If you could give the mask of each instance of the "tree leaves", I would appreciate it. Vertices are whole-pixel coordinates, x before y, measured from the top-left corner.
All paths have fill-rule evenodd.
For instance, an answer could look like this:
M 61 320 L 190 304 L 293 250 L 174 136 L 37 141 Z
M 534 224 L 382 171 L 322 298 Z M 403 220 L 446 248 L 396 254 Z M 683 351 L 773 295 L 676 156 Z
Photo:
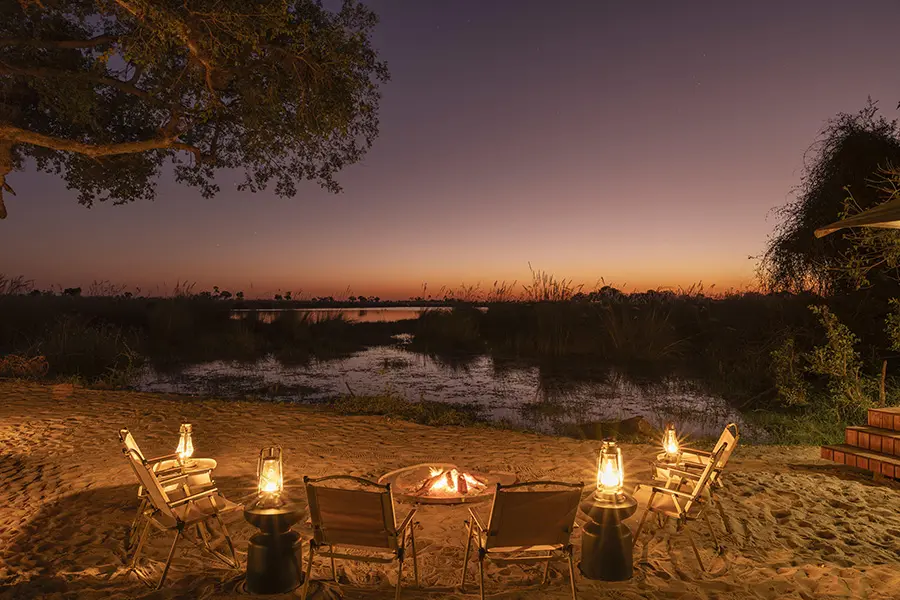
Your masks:
M 128 202 L 154 197 L 156 181 L 164 164 L 174 163 L 176 180 L 211 196 L 219 191 L 214 178 L 221 169 L 243 170 L 245 191 L 261 191 L 273 183 L 275 194 L 295 196 L 299 182 L 311 179 L 332 192 L 340 191 L 335 174 L 364 157 L 378 133 L 379 85 L 388 80 L 388 71 L 371 47 L 369 36 L 378 18 L 360 3 L 348 0 L 336 14 L 312 0 L 195 0 L 63 0 L 51 3 L 29 3 L 0 7 L 0 142 L 7 155 L 0 157 L 0 186 L 5 182 L 4 163 L 18 168 L 23 158 L 32 158 L 42 172 L 59 173 L 87 207 L 98 201 Z

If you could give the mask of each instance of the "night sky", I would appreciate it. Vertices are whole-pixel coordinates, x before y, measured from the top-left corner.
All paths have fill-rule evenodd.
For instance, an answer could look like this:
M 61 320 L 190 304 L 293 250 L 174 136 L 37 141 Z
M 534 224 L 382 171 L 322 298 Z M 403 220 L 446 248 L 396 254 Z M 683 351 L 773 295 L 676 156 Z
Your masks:
M 339 174 L 345 192 L 334 196 L 309 183 L 292 199 L 235 191 L 232 178 L 223 177 L 221 195 L 207 201 L 195 190 L 162 180 L 156 202 L 84 209 L 54 176 L 16 173 L 9 180 L 19 196 L 8 198 L 9 218 L 0 224 L 0 273 L 24 274 L 41 287 L 87 285 L 100 278 L 163 293 L 178 280 L 196 282 L 196 291 L 216 285 L 253 296 L 291 289 L 307 296 L 350 293 L 402 298 L 447 286 L 529 279 L 528 265 L 592 286 L 599 279 L 629 290 L 703 283 L 718 290 L 752 285 L 755 262 L 776 222 L 769 210 L 788 201 L 801 175 L 804 153 L 829 117 L 861 109 L 870 95 L 892 119 L 900 96 L 900 3 L 895 0 L 687 1 L 368 1 L 382 19 L 373 41 L 393 76 L 383 88 L 381 134 L 365 160 Z

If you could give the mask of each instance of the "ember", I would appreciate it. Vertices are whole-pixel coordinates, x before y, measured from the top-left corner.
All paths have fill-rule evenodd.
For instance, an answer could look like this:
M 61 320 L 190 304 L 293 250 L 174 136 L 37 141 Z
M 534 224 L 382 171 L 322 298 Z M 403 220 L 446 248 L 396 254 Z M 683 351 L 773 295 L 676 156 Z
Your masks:
M 510 485 L 516 481 L 516 474 L 504 472 L 482 472 L 463 469 L 454 464 L 431 462 L 404 467 L 388 473 L 379 478 L 378 484 L 390 484 L 398 501 L 420 504 L 441 504 L 445 505 L 486 501 L 493 497 L 496 484 Z
M 454 468 L 449 469 L 437 468 L 432 467 L 428 478 L 424 480 L 412 494 L 418 496 L 454 496 L 481 493 L 487 486 L 487 482 L 466 472 L 461 472 Z

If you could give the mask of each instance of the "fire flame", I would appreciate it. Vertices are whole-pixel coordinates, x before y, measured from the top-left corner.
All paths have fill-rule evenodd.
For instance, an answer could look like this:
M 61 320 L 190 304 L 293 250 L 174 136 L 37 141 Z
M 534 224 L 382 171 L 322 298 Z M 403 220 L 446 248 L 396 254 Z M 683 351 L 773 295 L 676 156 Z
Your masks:
M 465 494 L 480 491 L 487 487 L 484 482 L 465 472 L 460 472 L 456 469 L 450 469 L 448 472 L 441 468 L 432 467 L 429 469 L 430 475 L 429 480 L 434 479 L 431 484 L 424 492 L 429 495 L 442 495 Z M 461 479 L 465 484 L 460 485 Z
M 618 486 L 619 482 L 619 476 L 612 461 L 606 461 L 604 467 L 600 474 L 600 484 L 605 488 L 614 488 Z

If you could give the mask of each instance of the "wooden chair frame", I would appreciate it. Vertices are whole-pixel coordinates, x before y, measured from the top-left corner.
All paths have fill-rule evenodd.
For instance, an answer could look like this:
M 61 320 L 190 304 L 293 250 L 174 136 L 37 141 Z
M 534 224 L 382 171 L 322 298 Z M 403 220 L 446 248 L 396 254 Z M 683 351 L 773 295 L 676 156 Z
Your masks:
M 484 560 L 489 557 L 499 563 L 544 563 L 541 585 L 546 583 L 551 560 L 566 558 L 568 562 L 572 599 L 577 600 L 573 554 L 573 547 L 569 540 L 575 526 L 574 522 L 581 498 L 584 483 L 572 483 L 549 481 L 530 481 L 504 486 L 497 483 L 488 521 L 485 525 L 477 514 L 469 507 L 468 531 L 459 588 L 464 592 L 470 549 L 474 538 L 477 545 L 480 585 L 480 596 L 483 600 L 485 592 L 484 577 Z M 555 491 L 565 493 L 571 490 L 572 507 L 568 508 L 563 520 L 567 520 L 571 512 L 571 519 L 553 540 L 535 539 L 533 544 L 512 546 L 498 546 L 497 539 L 502 539 L 503 532 L 498 529 L 508 494 L 530 495 L 537 499 L 544 498 L 545 491 L 514 491 L 527 486 L 547 486 L 565 489 Z M 525 556 L 502 557 L 497 554 L 518 554 L 525 553 Z M 524 521 L 520 527 L 527 528 L 532 524 Z
M 147 507 L 145 523 L 142 528 L 138 543 L 129 564 L 130 569 L 145 583 L 159 590 L 164 584 L 179 542 L 182 537 L 232 568 L 239 569 L 239 563 L 231 537 L 220 515 L 228 506 L 219 507 L 217 499 L 224 500 L 215 486 L 176 500 L 170 500 L 160 480 L 137 450 L 132 448 L 122 451 L 146 492 Z M 155 585 L 137 569 L 137 564 L 152 526 L 161 531 L 174 531 L 175 535 L 162 574 Z M 230 557 L 214 549 L 208 524 L 213 520 L 217 522 L 230 552 Z M 166 486 L 180 483 L 186 485 L 188 478 L 197 473 L 189 473 L 166 478 Z M 196 504 L 202 500 L 208 500 L 211 510 L 207 511 Z M 186 534 L 192 528 L 196 530 L 198 541 Z M 175 510 L 183 508 L 184 518 Z M 200 469 L 199 472 L 208 472 L 212 469 Z M 238 509 L 241 505 L 232 505 L 232 509 Z M 193 514 L 189 513 L 191 507 L 195 509 Z
M 412 508 L 401 523 L 397 524 L 390 484 L 382 485 L 366 479 L 347 475 L 333 475 L 315 479 L 304 476 L 308 504 L 313 530 L 304 582 L 300 597 L 305 600 L 310 585 L 313 560 L 316 554 L 330 558 L 332 579 L 337 581 L 335 559 L 387 564 L 398 561 L 395 599 L 399 599 L 402 585 L 403 564 L 405 559 L 405 551 L 408 539 L 411 548 L 415 585 L 419 585 L 417 558 L 414 533 L 416 522 L 412 521 L 418 509 Z M 381 512 L 381 523 L 372 522 L 373 529 L 369 532 L 375 536 L 383 535 L 384 545 L 370 545 L 365 543 L 341 542 L 342 546 L 380 550 L 391 554 L 387 556 L 378 556 L 349 554 L 336 551 L 338 544 L 330 535 L 327 524 L 323 523 L 318 489 L 327 489 L 331 493 L 345 491 L 357 493 L 361 492 L 380 496 Z M 371 490 L 350 490 L 318 485 L 330 481 L 353 482 Z
M 702 516 L 705 520 L 712 534 L 717 550 L 719 546 L 717 537 L 709 520 L 708 514 L 705 510 L 706 502 L 704 497 L 708 492 L 712 473 L 719 463 L 729 444 L 724 443 L 712 455 L 701 473 L 697 474 L 673 468 L 669 469 L 669 478 L 664 486 L 651 486 L 651 491 L 645 511 L 641 518 L 634 536 L 634 544 L 636 544 L 648 515 L 653 511 L 661 517 L 678 519 L 677 530 L 685 533 L 702 571 L 706 570 L 688 525 L 692 521 Z M 663 497 L 668 496 L 671 501 L 674 510 L 667 511 L 662 507 L 653 506 L 657 496 Z M 694 484 L 691 493 L 680 490 L 686 481 Z

